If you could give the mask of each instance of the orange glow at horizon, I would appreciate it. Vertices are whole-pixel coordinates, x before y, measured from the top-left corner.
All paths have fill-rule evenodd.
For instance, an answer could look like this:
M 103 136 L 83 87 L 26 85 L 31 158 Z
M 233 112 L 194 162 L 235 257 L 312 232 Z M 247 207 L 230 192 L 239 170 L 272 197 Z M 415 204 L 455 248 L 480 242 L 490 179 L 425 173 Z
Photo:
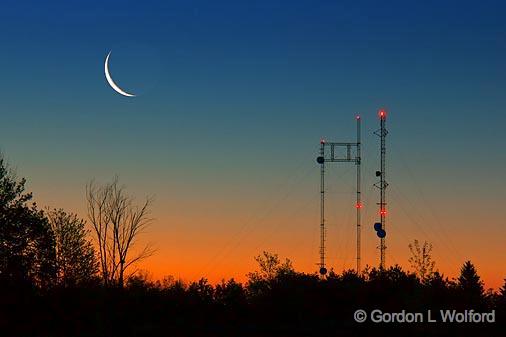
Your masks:
M 251 232 L 246 234 L 239 231 L 227 234 L 223 231 L 228 226 L 218 219 L 206 219 L 211 227 L 216 226 L 219 230 L 215 233 L 199 233 L 192 229 L 189 233 L 167 233 L 165 238 L 159 234 L 152 233 L 148 239 L 158 239 L 159 253 L 138 265 L 140 269 L 145 269 L 154 280 L 169 276 L 189 282 L 204 278 L 214 283 L 231 278 L 241 282 L 247 282 L 247 273 L 258 269 L 254 258 L 264 250 L 278 254 L 281 260 L 289 258 L 298 272 L 317 273 L 318 241 L 317 233 L 306 218 L 294 222 L 290 220 L 289 224 L 298 226 L 299 230 L 291 230 L 291 235 L 273 229 L 265 233 Z M 458 277 L 460 267 L 469 258 L 475 265 L 486 286 L 496 289 L 503 285 L 504 267 L 490 263 L 481 255 L 486 247 L 476 247 L 475 251 L 480 252 L 474 256 L 468 256 L 461 259 L 455 256 L 445 256 L 444 250 L 439 244 L 434 244 L 433 257 L 436 262 L 436 268 L 450 279 Z M 355 226 L 351 221 L 348 228 L 339 230 L 342 236 L 338 237 L 335 226 L 329 227 L 328 258 L 328 267 L 338 272 L 355 267 Z M 406 243 L 399 243 L 401 237 L 394 226 L 390 226 L 387 253 L 387 266 L 398 264 L 405 270 L 411 270 L 408 260 L 410 253 Z M 378 266 L 379 251 L 373 247 L 378 245 L 378 239 L 372 230 L 363 230 L 363 239 L 362 243 L 365 248 L 362 253 L 363 265 Z M 272 227 L 281 226 L 282 218 L 274 218 L 267 221 Z M 472 235 L 460 238 L 464 242 L 472 240 Z M 314 233 L 310 239 L 306 234 L 307 230 Z M 162 247 L 163 240 L 168 243 Z M 303 223 L 307 224 L 303 230 Z
M 317 273 L 319 241 L 319 210 L 318 167 L 310 160 L 307 168 L 302 168 L 299 173 L 287 175 L 284 182 L 257 181 L 237 183 L 234 177 L 227 177 L 228 185 L 219 181 L 196 187 L 182 182 L 166 185 L 147 183 L 134 175 L 121 177 L 127 184 L 127 191 L 141 200 L 144 195 L 156 194 L 152 212 L 153 224 L 141 238 L 137 247 L 146 242 L 152 242 L 157 250 L 156 254 L 135 266 L 146 271 L 154 280 L 170 275 L 188 282 L 205 277 L 212 283 L 231 278 L 244 282 L 247 274 L 257 268 L 254 257 L 266 251 L 278 254 L 281 259 L 289 258 L 298 272 Z M 405 270 L 411 270 L 408 260 L 410 256 L 408 245 L 415 239 L 433 244 L 433 255 L 437 269 L 450 279 L 458 277 L 461 266 L 467 260 L 471 260 L 475 265 L 486 286 L 496 289 L 503 285 L 506 272 L 504 245 L 503 240 L 505 233 L 501 214 L 496 212 L 503 202 L 499 194 L 487 201 L 473 200 L 475 212 L 462 212 L 463 197 L 469 198 L 469 194 L 447 188 L 438 183 L 439 176 L 435 175 L 434 182 L 423 186 L 427 194 L 434 195 L 430 200 L 424 200 L 402 175 L 405 171 L 391 169 L 397 173 L 395 184 L 390 184 L 386 245 L 386 266 L 398 264 Z M 356 196 L 353 182 L 355 178 L 353 167 L 348 170 L 328 168 L 327 265 L 338 273 L 345 269 L 354 269 L 356 264 Z M 86 207 L 83 193 L 85 184 L 79 181 L 56 188 L 51 179 L 33 179 L 28 188 L 33 191 L 39 206 L 61 207 L 86 219 Z M 363 192 L 362 217 L 362 266 L 377 266 L 379 262 L 378 238 L 372 226 L 378 219 L 378 211 L 375 201 L 377 196 L 372 187 Z M 372 175 L 364 182 L 364 186 L 372 186 L 375 179 Z M 340 180 L 335 180 L 336 172 L 340 174 Z

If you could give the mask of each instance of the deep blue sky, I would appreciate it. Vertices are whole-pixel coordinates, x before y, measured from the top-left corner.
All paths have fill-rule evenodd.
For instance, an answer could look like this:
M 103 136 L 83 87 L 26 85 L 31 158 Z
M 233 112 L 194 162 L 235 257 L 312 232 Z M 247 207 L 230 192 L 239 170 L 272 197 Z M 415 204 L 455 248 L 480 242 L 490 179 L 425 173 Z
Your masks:
M 3 1 L 0 10 L 0 114 L 0 147 L 21 175 L 27 176 L 42 204 L 68 207 L 84 215 L 83 186 L 90 178 L 106 179 L 118 173 L 135 194 L 155 194 L 159 202 L 154 215 L 165 220 L 177 213 L 189 221 L 195 213 L 233 223 L 238 216 L 268 208 L 284 195 L 286 178 L 307 170 L 312 173 L 296 189 L 296 198 L 314 200 L 319 170 L 313 164 L 320 136 L 343 141 L 354 137 L 354 115 L 361 112 L 364 122 L 365 186 L 373 184 L 377 160 L 376 112 L 379 107 L 388 107 L 390 184 L 403 194 L 398 206 L 409 201 L 424 227 L 443 222 L 449 233 L 455 233 L 456 259 L 479 256 L 481 251 L 463 238 L 474 234 L 477 219 L 486 219 L 491 237 L 504 236 L 504 216 L 498 211 L 505 201 L 506 138 L 504 134 L 506 97 L 506 5 L 501 1 L 104 1 Z M 410 218 L 398 218 L 408 237 L 397 237 L 400 256 L 409 239 L 426 236 L 437 244 L 437 228 L 418 231 Z M 127 91 L 140 94 L 131 100 L 114 93 L 103 77 L 103 61 L 110 49 L 112 78 Z M 307 208 L 307 229 L 317 225 L 317 205 Z M 192 232 L 212 230 L 213 224 L 192 224 Z M 313 252 L 299 263 L 310 267 L 317 258 Z M 207 214 L 206 199 L 222 200 L 209 207 L 217 213 Z M 425 206 L 432 209 L 436 218 L 423 220 Z M 374 246 L 369 253 L 370 264 L 376 260 Z M 463 218 L 462 209 L 477 209 Z M 291 228 L 287 217 L 280 228 Z M 231 214 L 229 202 L 239 203 Z M 439 254 L 447 254 L 443 243 Z M 297 206 L 287 201 L 286 209 Z M 300 236 L 313 236 L 312 230 Z

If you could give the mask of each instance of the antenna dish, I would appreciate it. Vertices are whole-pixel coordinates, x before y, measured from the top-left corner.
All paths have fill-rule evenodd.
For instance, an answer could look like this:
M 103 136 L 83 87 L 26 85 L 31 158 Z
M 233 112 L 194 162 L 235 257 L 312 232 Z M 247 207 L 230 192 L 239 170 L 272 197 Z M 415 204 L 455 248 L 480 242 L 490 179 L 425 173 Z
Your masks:
M 386 231 L 381 229 L 377 231 L 377 236 L 380 238 L 385 238 L 386 236 Z
M 382 224 L 380 222 L 376 222 L 374 225 L 375 232 L 376 231 L 380 231 L 382 227 Z

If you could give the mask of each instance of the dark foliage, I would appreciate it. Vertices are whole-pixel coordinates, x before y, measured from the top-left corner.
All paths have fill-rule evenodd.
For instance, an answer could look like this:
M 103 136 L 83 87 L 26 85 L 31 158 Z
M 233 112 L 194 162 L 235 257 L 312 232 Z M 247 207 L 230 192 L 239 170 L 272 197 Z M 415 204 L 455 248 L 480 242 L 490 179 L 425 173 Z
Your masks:
M 486 292 L 475 267 L 468 261 L 463 265 L 459 278 L 452 282 L 438 272 L 432 272 L 432 263 L 424 257 L 417 275 L 404 271 L 399 265 L 384 269 L 367 268 L 361 276 L 353 271 L 344 271 L 341 275 L 331 271 L 325 279 L 317 275 L 296 272 L 288 259 L 283 262 L 276 255 L 265 252 L 255 258 L 260 268 L 249 274 L 245 286 L 232 279 L 212 286 L 205 278 L 189 284 L 169 277 L 152 283 L 144 274 L 138 274 L 127 279 L 125 287 L 94 281 L 96 265 L 90 244 L 85 238 L 84 223 L 73 216 L 57 210 L 53 215 L 53 231 L 44 213 L 38 210 L 35 204 L 30 204 L 32 195 L 24 192 L 24 180 L 17 180 L 0 159 L 0 335 L 7 336 L 47 337 L 86 336 L 235 336 L 247 337 L 348 336 L 485 336 L 489 337 L 506 336 L 506 285 L 497 293 Z M 497 322 L 488 324 L 468 323 L 457 324 L 427 323 L 358 323 L 353 319 L 356 309 L 363 309 L 367 312 L 377 309 L 387 312 L 435 312 L 446 309 L 485 311 L 495 310 Z
M 64 287 L 79 285 L 92 282 L 96 280 L 99 269 L 99 265 L 92 242 L 88 238 L 89 232 L 85 228 L 85 221 L 78 218 L 76 214 L 67 213 L 61 209 L 53 209 L 47 214 L 52 231 L 55 243 L 56 283 Z
M 22 284 L 26 286 L 33 285 L 47 287 L 54 281 L 55 273 L 54 256 L 55 258 L 54 241 L 49 223 L 43 212 L 38 210 L 35 203 L 30 203 L 33 196 L 29 193 L 25 193 L 25 179 L 18 180 L 14 174 L 5 164 L 4 159 L 0 155 L 0 282 L 5 286 L 14 285 L 18 287 Z
M 479 307 L 483 307 L 485 303 L 485 299 L 484 294 L 485 292 L 483 284 L 474 266 L 470 261 L 466 261 L 461 269 L 461 273 L 458 279 L 457 290 L 459 297 L 463 298 L 465 302 Z
M 131 278 L 124 289 L 90 285 L 73 288 L 54 287 L 46 290 L 24 289 L 10 296 L 10 308 L 2 297 L 0 327 L 4 334 L 15 336 L 239 336 L 426 336 L 504 336 L 504 317 L 500 316 L 504 290 L 498 293 L 496 302 L 485 301 L 486 295 L 482 293 L 480 302 L 481 310 L 496 310 L 497 324 L 443 324 L 439 323 L 399 324 L 356 323 L 353 319 L 353 313 L 358 309 L 370 310 L 380 309 L 386 312 L 421 312 L 430 309 L 435 312 L 440 309 L 477 309 L 474 296 L 468 297 L 462 282 L 453 283 L 436 273 L 430 281 L 423 283 L 414 275 L 395 266 L 385 270 L 371 269 L 363 275 L 358 275 L 352 271 L 346 271 L 339 275 L 332 273 L 325 279 L 321 279 L 315 274 L 306 274 L 293 271 L 289 273 L 280 273 L 267 280 L 263 279 L 248 282 L 246 287 L 232 279 L 213 286 L 205 279 L 188 284 L 169 278 L 155 282 L 148 281 L 142 274 Z M 462 277 L 468 277 L 469 264 L 462 268 Z M 263 291 L 259 293 L 254 282 L 262 282 Z M 25 323 L 19 324 L 20 318 Z M 472 294 L 476 291 L 473 285 Z

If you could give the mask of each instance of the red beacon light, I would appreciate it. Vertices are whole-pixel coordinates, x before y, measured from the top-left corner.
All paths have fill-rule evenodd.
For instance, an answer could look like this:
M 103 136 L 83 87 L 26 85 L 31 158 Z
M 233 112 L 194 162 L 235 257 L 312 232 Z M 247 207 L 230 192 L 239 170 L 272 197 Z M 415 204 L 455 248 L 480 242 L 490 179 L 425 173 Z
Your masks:
M 324 138 L 321 138 L 320 140 L 320 144 L 325 144 L 326 142 Z
M 356 203 L 355 207 L 358 209 L 362 208 L 362 204 L 360 203 Z
M 378 113 L 379 118 L 382 119 L 386 119 L 387 111 L 386 113 L 385 109 L 380 109 Z
M 380 211 L 380 215 L 385 216 L 386 216 L 387 212 L 387 210 L 385 209 L 381 209 Z

